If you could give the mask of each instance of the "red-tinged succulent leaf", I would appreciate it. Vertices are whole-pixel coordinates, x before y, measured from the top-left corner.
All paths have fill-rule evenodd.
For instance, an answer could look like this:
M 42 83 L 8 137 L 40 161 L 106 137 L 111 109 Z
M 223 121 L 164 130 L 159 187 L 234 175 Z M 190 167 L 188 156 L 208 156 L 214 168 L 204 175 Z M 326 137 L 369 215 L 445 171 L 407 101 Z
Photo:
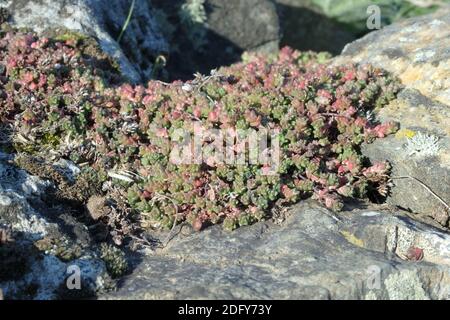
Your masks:
M 411 261 L 419 261 L 423 259 L 424 255 L 424 250 L 420 248 L 412 246 L 412 247 L 409 248 L 406 254 L 406 258 Z

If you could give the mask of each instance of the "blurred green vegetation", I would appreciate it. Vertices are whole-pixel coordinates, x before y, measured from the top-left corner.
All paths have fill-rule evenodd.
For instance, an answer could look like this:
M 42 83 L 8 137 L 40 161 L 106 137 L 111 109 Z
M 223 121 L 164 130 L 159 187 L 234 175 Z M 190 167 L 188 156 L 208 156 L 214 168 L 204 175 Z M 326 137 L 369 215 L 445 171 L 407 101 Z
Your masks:
M 401 19 L 425 14 L 433 12 L 442 5 L 450 2 L 450 0 L 309 0 L 307 1 L 299 0 L 299 3 L 305 3 L 306 6 L 314 6 L 319 12 L 341 24 L 354 34 L 359 35 L 367 33 L 366 21 L 368 15 L 366 11 L 370 5 L 378 5 L 381 10 L 381 18 L 382 26 L 388 25 Z

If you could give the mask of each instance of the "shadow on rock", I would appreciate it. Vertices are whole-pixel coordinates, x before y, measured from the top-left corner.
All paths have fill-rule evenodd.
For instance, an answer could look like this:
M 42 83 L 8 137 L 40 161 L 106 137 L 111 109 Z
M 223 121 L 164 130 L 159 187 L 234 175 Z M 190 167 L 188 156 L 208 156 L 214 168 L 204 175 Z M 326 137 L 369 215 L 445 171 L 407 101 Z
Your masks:
M 311 50 L 314 51 L 326 51 L 336 55 L 340 53 L 346 44 L 355 40 L 357 36 L 346 30 L 344 26 L 328 17 L 305 7 L 298 7 L 285 4 L 278 2 L 277 7 L 280 17 L 280 21 L 283 35 L 281 41 L 281 46 L 289 46 L 298 50 L 305 51 Z

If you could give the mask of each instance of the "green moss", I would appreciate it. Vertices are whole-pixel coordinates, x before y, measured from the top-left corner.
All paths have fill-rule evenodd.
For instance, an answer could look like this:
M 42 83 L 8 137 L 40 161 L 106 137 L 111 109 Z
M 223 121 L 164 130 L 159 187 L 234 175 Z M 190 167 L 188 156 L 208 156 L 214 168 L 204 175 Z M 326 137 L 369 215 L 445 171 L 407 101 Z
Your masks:
M 57 41 L 62 41 L 66 42 L 67 41 L 74 42 L 75 44 L 79 44 L 80 42 L 88 39 L 89 38 L 85 35 L 74 31 L 67 30 L 63 30 L 65 31 L 59 31 L 56 35 L 55 33 L 54 39 Z
M 57 134 L 53 134 L 48 132 L 44 134 L 41 141 L 42 145 L 46 147 L 57 148 L 60 144 L 60 138 Z
M 39 250 L 44 252 L 48 252 L 56 256 L 62 261 L 66 262 L 74 260 L 82 256 L 82 248 L 76 244 L 72 244 L 68 241 L 66 239 L 60 238 L 44 237 L 44 238 L 34 243 L 35 247 Z

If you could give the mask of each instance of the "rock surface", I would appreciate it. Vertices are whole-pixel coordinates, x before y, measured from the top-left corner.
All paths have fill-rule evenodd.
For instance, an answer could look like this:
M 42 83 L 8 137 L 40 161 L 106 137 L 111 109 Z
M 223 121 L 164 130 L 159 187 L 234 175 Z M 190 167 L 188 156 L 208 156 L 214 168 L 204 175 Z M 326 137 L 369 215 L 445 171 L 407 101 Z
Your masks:
M 11 22 L 14 26 L 31 28 L 38 33 L 48 29 L 63 28 L 80 32 L 97 38 L 103 50 L 117 60 L 120 64 L 122 73 L 133 82 L 145 81 L 150 78 L 155 57 L 168 51 L 168 45 L 159 30 L 148 1 L 138 0 L 133 11 L 133 17 L 130 22 L 120 44 L 116 40 L 126 20 L 130 9 L 131 1 L 115 0 L 61 0 L 57 1 L 49 0 L 12 0 L 0 2 L 0 7 L 7 8 L 11 16 Z
M 281 41 L 281 46 L 289 46 L 302 51 L 308 50 L 319 51 L 326 51 L 335 54 L 339 54 L 344 46 L 348 43 L 358 38 L 335 21 L 325 15 L 308 0 L 278 0 L 276 1 L 280 16 L 280 22 L 283 35 Z
M 226 1 L 216 0 L 208 0 L 207 5 L 212 9 L 208 16 L 208 25 L 210 30 L 230 41 L 242 50 L 256 50 L 268 52 L 272 52 L 278 49 L 280 33 L 278 18 L 276 8 L 272 1 L 262 0 L 249 0 L 245 1 L 235 0 Z
M 294 207 L 287 213 L 286 220 L 278 225 L 271 222 L 260 223 L 231 232 L 224 232 L 220 226 L 211 227 L 200 233 L 182 235 L 184 230 L 165 248 L 147 255 L 132 274 L 124 278 L 122 287 L 116 292 L 100 298 L 107 299 L 419 299 L 450 299 L 450 235 L 432 227 L 419 223 L 400 213 L 366 210 L 344 213 L 337 216 L 309 201 Z
M 349 60 L 360 63 L 370 63 L 381 67 L 397 75 L 404 84 L 410 88 L 418 90 L 424 96 L 443 104 L 450 105 L 450 53 L 449 49 L 450 43 L 450 5 L 433 14 L 405 20 L 386 27 L 378 31 L 373 32 L 358 40 L 347 45 L 343 50 L 340 61 Z
M 85 226 L 81 223 L 77 223 L 70 214 L 65 214 L 63 207 L 51 208 L 41 200 L 50 183 L 28 174 L 9 163 L 13 158 L 0 152 L 0 227 L 10 227 L 13 234 L 14 242 L 10 243 L 0 243 L 0 289 L 6 299 L 51 299 L 67 297 L 87 297 L 114 287 L 114 283 L 109 276 L 104 263 L 90 245 L 90 236 Z M 66 279 L 75 272 L 69 266 L 76 266 L 80 272 L 81 290 L 67 290 Z
M 191 79 L 194 72 L 200 72 L 204 74 L 209 74 L 210 70 L 216 68 L 234 63 L 240 60 L 243 51 L 251 51 L 274 52 L 278 50 L 280 35 L 280 29 L 276 6 L 271 0 L 232 0 L 228 1 L 214 0 L 187 1 L 183 0 L 152 0 L 152 4 L 155 9 L 161 28 L 170 44 L 170 52 L 166 67 L 169 79 Z
M 379 111 L 378 117 L 383 121 L 392 120 L 400 122 L 401 130 L 394 136 L 378 140 L 372 144 L 365 146 L 363 152 L 374 160 L 387 159 L 394 165 L 393 177 L 412 177 L 420 180 L 444 201 L 439 200 L 425 187 L 416 180 L 409 178 L 394 179 L 395 186 L 387 202 L 421 214 L 431 216 L 443 226 L 448 226 L 450 195 L 450 6 L 439 10 L 435 14 L 409 19 L 374 32 L 346 46 L 341 55 L 334 63 L 354 62 L 363 64 L 368 63 L 381 67 L 399 77 L 405 88 L 391 104 Z

